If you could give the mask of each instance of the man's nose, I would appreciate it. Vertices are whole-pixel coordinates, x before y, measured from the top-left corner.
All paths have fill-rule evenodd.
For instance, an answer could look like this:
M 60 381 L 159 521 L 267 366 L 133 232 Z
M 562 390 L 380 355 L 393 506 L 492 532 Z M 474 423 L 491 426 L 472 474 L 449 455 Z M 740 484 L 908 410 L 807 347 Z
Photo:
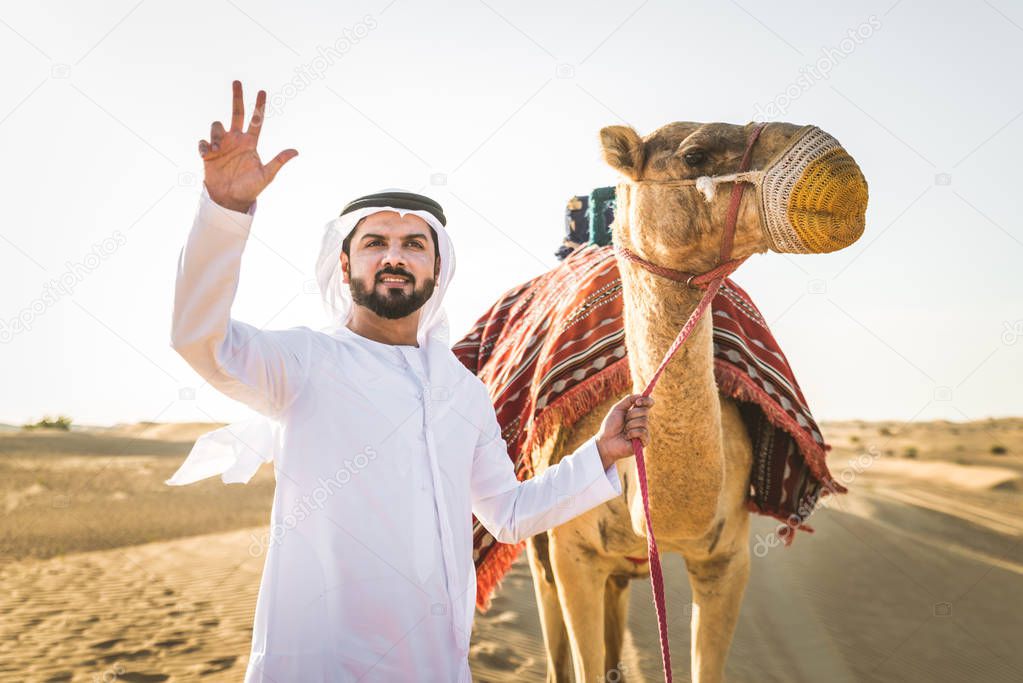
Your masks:
M 382 264 L 392 266 L 405 266 L 404 253 L 400 244 L 393 244 L 388 247 L 383 256 Z

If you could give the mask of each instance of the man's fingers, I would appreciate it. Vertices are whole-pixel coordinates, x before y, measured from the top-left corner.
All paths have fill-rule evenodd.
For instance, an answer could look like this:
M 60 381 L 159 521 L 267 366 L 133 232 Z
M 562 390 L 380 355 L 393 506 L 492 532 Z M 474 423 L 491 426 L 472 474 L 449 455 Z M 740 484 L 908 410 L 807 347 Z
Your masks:
M 635 394 L 633 395 L 628 395 L 620 400 L 612 407 L 612 411 L 626 412 L 638 399 L 642 398 L 641 395 Z
M 210 150 L 210 144 L 205 140 L 200 140 L 198 144 L 198 150 L 201 157 L 205 157 Z
M 626 422 L 624 430 L 626 432 L 632 429 L 639 428 L 645 428 L 647 425 L 647 419 L 644 417 L 639 417 L 637 418 L 631 418 Z
M 624 398 L 615 406 L 615 410 L 620 410 L 624 413 L 624 417 L 622 433 L 628 440 L 639 439 L 641 444 L 645 447 L 649 445 L 650 439 L 648 428 L 648 414 L 654 402 L 653 397 L 634 394 Z
M 654 404 L 654 399 L 649 396 L 645 396 L 641 394 L 635 394 L 627 397 L 621 402 L 630 408 L 642 408 L 647 409 Z
M 247 133 L 248 133 L 258 138 L 264 118 L 264 113 L 266 98 L 266 92 L 261 89 L 258 93 Z
M 645 447 L 649 444 L 649 431 L 645 428 L 635 428 L 628 431 L 626 435 L 630 440 L 638 438 Z
M 210 142 L 211 150 L 216 151 L 219 149 L 220 143 L 226 132 L 223 125 L 220 121 L 216 121 L 211 125 L 210 136 Z
M 269 175 L 268 182 L 272 181 L 282 166 L 291 159 L 298 155 L 298 151 L 293 149 L 286 149 L 280 153 L 264 166 L 264 171 Z
M 647 407 L 632 407 L 627 412 L 626 419 L 631 419 L 640 417 L 644 417 L 649 414 L 651 408 Z
M 630 439 L 637 439 L 642 442 L 645 447 L 650 439 L 650 430 L 645 427 L 637 427 L 633 429 L 629 429 L 626 433 L 626 436 Z
M 231 130 L 240 132 L 242 128 L 244 115 L 244 106 L 243 101 L 242 86 L 240 81 L 234 80 L 232 86 L 233 93 L 232 102 L 232 107 Z

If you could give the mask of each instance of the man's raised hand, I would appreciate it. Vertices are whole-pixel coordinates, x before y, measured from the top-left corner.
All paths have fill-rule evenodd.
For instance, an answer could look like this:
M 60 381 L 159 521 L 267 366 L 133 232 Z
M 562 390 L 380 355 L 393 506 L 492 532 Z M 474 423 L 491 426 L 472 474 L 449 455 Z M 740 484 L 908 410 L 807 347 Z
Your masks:
M 298 155 L 297 150 L 287 149 L 281 152 L 268 163 L 262 164 L 256 148 L 264 116 L 266 93 L 262 89 L 258 92 L 248 130 L 243 132 L 244 108 L 241 81 L 234 80 L 233 85 L 233 104 L 230 130 L 225 130 L 221 121 L 215 121 L 211 127 L 209 141 L 203 140 L 199 141 L 199 153 L 204 162 L 204 181 L 210 197 L 216 203 L 229 209 L 246 212 L 262 191 L 273 179 L 286 162 Z

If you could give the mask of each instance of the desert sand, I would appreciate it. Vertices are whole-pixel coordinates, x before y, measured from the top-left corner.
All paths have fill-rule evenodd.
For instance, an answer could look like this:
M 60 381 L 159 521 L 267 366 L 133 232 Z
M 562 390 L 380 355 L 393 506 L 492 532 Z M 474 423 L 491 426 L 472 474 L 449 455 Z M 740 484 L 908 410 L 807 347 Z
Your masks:
M 754 518 L 752 575 L 727 670 L 731 681 L 1023 681 L 1023 473 L 1023 418 L 962 423 L 828 423 L 822 429 L 834 448 L 828 462 L 852 493 L 826 501 L 809 520 L 816 533 L 800 533 L 790 548 L 775 545 L 771 520 Z M 264 467 L 248 485 L 225 486 L 216 478 L 182 488 L 162 484 L 185 456 L 193 439 L 211 425 L 143 424 L 67 432 L 4 430 L 0 433 L 0 503 L 5 509 L 0 545 L 0 681 L 240 681 L 246 664 L 273 487 L 272 468 Z M 529 570 L 521 560 L 509 574 L 488 613 L 477 615 L 471 653 L 473 672 L 478 681 L 543 681 L 544 657 Z M 625 661 L 606 680 L 659 680 L 661 663 L 648 583 L 634 581 Z M 680 558 L 666 560 L 669 619 L 677 680 L 688 679 L 689 590 Z

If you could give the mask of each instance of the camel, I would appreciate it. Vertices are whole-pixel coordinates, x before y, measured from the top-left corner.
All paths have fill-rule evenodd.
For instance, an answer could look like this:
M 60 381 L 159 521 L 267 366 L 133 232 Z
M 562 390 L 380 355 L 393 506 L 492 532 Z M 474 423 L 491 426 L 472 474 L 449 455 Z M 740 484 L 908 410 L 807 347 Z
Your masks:
M 691 622 L 691 678 L 698 683 L 721 681 L 750 570 L 749 512 L 746 506 L 752 456 L 751 442 L 736 402 L 719 394 L 712 363 L 712 321 L 704 316 L 657 384 L 648 426 L 653 439 L 646 452 L 651 514 L 661 553 L 680 553 L 684 559 L 693 595 Z M 635 559 L 646 557 L 646 529 L 634 457 L 618 464 L 623 495 L 529 541 L 527 550 L 548 658 L 548 681 L 590 681 L 622 678 L 620 670 L 630 579 L 649 576 L 648 565 Z M 642 138 L 629 126 L 610 126 L 600 131 L 604 160 L 621 175 L 613 234 L 614 241 L 656 264 L 697 274 L 717 266 L 731 183 L 708 200 L 698 187 L 636 181 L 684 179 L 733 173 L 742 157 L 752 125 L 679 122 L 669 124 Z M 618 255 L 622 283 L 627 351 L 634 393 L 642 390 L 703 293 L 655 274 Z M 745 189 L 735 230 L 733 259 L 770 251 L 831 251 L 848 245 L 862 234 L 867 186 L 853 160 L 843 153 L 823 161 L 843 166 L 836 190 L 844 210 L 828 216 L 821 206 L 788 207 L 790 212 L 813 212 L 827 228 L 815 236 L 817 248 L 787 248 L 768 230 L 753 187 Z M 610 396 L 571 426 L 558 429 L 530 454 L 537 474 L 570 453 L 598 431 L 602 417 L 621 396 Z M 753 148 L 751 170 L 762 169 L 806 131 L 806 127 L 785 123 L 769 123 Z

